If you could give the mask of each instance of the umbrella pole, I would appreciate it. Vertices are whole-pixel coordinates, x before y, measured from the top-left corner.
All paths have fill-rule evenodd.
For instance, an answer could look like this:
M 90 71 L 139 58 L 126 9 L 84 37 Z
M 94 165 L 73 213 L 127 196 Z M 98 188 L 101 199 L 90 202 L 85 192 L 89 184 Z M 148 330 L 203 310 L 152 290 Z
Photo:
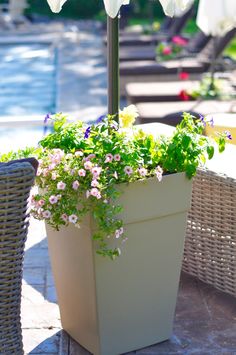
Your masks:
M 119 110 L 119 51 L 119 17 L 117 16 L 113 19 L 108 16 L 107 19 L 107 55 L 108 77 L 108 115 L 114 115 L 115 120 L 118 122 L 119 118 L 118 116 Z
M 217 37 L 214 37 L 213 40 L 213 55 L 211 67 L 211 71 L 210 69 L 211 74 L 210 89 L 213 90 L 214 90 L 215 86 L 215 71 L 217 56 Z

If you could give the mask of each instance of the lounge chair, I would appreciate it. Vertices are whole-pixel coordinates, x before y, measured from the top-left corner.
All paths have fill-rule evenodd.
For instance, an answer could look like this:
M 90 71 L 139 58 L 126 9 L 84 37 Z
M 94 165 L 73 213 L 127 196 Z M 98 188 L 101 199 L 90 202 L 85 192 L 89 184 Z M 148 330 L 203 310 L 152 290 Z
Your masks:
M 120 49 L 120 53 L 119 58 L 120 58 L 120 62 L 127 61 L 151 60 L 153 61 L 156 60 L 156 45 L 151 45 L 149 46 L 125 46 Z M 200 52 L 207 44 L 210 41 L 211 37 L 206 35 L 200 30 L 196 35 L 191 38 L 181 54 L 177 56 L 179 58 L 192 56 Z
M 125 33 L 121 34 L 119 39 L 121 47 L 122 46 L 133 46 L 146 45 L 155 44 L 159 41 L 162 40 L 166 40 L 170 39 L 174 36 L 179 34 L 182 30 L 186 24 L 187 21 L 193 16 L 194 12 L 194 6 L 192 5 L 183 15 L 179 17 L 175 17 L 170 23 L 170 27 L 168 28 L 166 32 L 162 32 L 150 35 L 140 35 L 139 33 L 133 34 Z
M 195 58 L 191 58 L 175 60 L 171 60 L 160 63 L 153 61 L 145 61 L 123 62 L 120 65 L 120 77 L 121 95 L 125 95 L 125 87 L 127 83 L 132 82 L 178 81 L 180 72 L 189 72 L 189 80 L 198 80 L 202 74 L 206 72 L 210 69 L 214 52 L 215 57 L 218 58 L 223 51 L 234 37 L 236 33 L 236 27 L 230 31 L 223 37 L 218 39 L 216 46 L 213 49 L 213 43 L 210 41 L 204 50 Z M 223 70 L 222 66 L 221 70 Z
M 139 117 L 137 121 L 137 124 L 156 122 L 164 123 L 172 126 L 176 126 L 180 122 L 182 118 L 183 112 L 188 112 L 192 114 L 197 117 L 201 115 L 206 116 L 206 115 L 220 112 L 231 113 L 236 113 L 236 101 L 203 100 L 198 101 L 176 102 L 140 103 L 136 105 L 139 113 Z
M 126 85 L 126 97 L 129 104 L 135 104 L 141 102 L 162 102 L 183 101 L 183 98 L 181 96 L 181 91 L 188 91 L 198 86 L 200 80 L 186 80 L 184 81 L 162 82 L 138 83 L 130 83 Z M 231 71 L 224 73 L 220 73 L 220 77 L 226 81 L 228 79 L 229 84 L 232 88 L 232 93 L 233 91 L 235 95 L 235 90 L 236 80 L 234 84 L 233 78 L 236 76 L 236 71 Z M 218 76 L 218 72 L 215 76 Z

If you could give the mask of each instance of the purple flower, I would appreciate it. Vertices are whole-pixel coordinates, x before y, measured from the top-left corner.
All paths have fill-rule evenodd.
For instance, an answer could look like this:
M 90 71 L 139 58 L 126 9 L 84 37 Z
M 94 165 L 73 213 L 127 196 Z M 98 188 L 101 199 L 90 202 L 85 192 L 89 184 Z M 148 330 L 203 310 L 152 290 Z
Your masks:
M 103 121 L 103 119 L 107 116 L 105 115 L 101 115 L 101 117 L 100 115 L 96 121 L 97 124 Z
M 214 127 L 214 120 L 212 116 L 211 119 L 209 121 L 210 126 L 213 127 Z
M 206 126 L 206 122 L 204 116 L 202 115 L 200 115 L 199 118 L 203 124 L 205 126 Z
M 228 131 L 226 131 L 224 132 L 227 139 L 232 140 L 232 136 L 230 132 Z
M 86 130 L 84 135 L 84 139 L 88 139 L 90 135 L 91 131 L 91 126 L 89 126 Z
M 47 124 L 47 122 L 50 118 L 51 120 L 51 114 L 49 113 L 48 112 L 44 119 L 44 124 Z

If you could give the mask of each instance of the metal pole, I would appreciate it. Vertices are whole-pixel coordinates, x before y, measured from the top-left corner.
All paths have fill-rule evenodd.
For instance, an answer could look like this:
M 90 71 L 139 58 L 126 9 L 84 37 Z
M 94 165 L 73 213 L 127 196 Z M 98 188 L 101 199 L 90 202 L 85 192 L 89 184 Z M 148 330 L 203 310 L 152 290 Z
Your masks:
M 107 55 L 108 77 L 108 114 L 114 115 L 118 123 L 119 117 L 118 118 L 119 111 L 119 97 L 120 99 L 119 90 L 119 19 L 117 15 L 114 19 L 108 16 L 107 19 Z

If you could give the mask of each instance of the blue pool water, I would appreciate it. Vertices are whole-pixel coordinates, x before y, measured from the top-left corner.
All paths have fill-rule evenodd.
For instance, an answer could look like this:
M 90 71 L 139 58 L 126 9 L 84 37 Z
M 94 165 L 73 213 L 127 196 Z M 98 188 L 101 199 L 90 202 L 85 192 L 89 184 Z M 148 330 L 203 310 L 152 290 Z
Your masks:
M 56 84 L 55 80 L 56 74 L 56 51 L 52 44 L 30 44 L 8 45 L 3 45 L 0 45 L 0 115 L 15 115 L 44 114 L 48 112 L 53 112 L 55 108 Z
M 8 116 L 17 116 L 30 117 L 30 115 L 44 119 L 45 114 L 49 112 L 55 112 L 56 92 L 56 48 L 51 44 L 16 44 L 6 45 L 0 45 L 0 153 L 9 151 L 9 147 L 14 150 L 29 145 L 35 145 L 44 135 L 44 127 L 38 125 L 30 126 L 18 125 L 15 127 L 11 122 L 6 128 L 6 123 L 2 128 L 1 121 L 6 121 Z

